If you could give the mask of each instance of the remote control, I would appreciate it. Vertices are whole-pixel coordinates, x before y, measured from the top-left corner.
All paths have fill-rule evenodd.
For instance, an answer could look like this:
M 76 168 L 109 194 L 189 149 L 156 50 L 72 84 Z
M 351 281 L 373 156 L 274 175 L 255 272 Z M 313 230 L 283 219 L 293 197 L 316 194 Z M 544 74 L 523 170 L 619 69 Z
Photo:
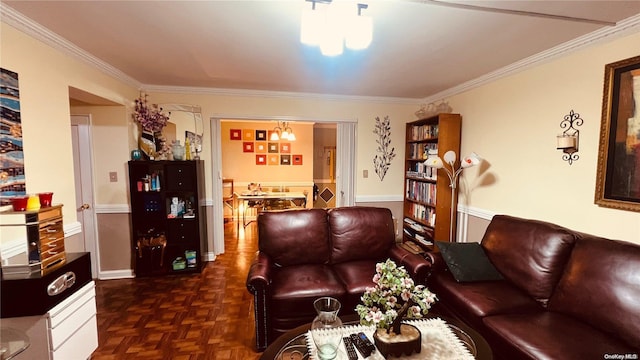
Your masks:
M 358 356 L 356 352 L 351 338 L 349 337 L 343 337 L 344 342 L 348 357 L 349 360 L 357 360 Z
M 364 345 L 368 350 L 369 351 L 369 355 L 374 352 L 376 351 L 376 347 L 374 345 L 369 339 L 363 332 L 359 332 L 358 335 Z
M 364 333 L 359 333 L 359 334 L 351 334 L 350 337 L 354 346 L 355 346 L 357 350 L 361 353 L 364 358 L 366 358 L 371 355 L 371 354 L 375 349 L 376 348 L 372 345 Z M 363 336 L 371 346 L 371 347 L 367 345 L 367 343 L 363 340 L 362 336 Z M 359 335 L 361 334 L 363 335 L 361 336 Z

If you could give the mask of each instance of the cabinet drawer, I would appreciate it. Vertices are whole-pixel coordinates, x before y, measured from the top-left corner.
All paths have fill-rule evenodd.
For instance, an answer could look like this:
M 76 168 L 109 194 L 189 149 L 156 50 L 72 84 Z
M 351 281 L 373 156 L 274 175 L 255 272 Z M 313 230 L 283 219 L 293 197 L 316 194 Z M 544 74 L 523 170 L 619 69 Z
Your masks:
M 169 222 L 168 231 L 169 229 L 168 237 L 168 241 L 172 243 L 199 242 L 198 222 L 192 219 L 193 220 L 173 220 Z
M 39 231 L 39 236 L 41 244 L 48 243 L 46 242 L 59 240 L 59 239 L 64 237 L 64 232 L 62 219 L 55 221 L 48 221 L 44 223 L 40 224 Z
M 66 258 L 66 252 L 65 254 L 64 249 L 63 247 L 61 252 L 55 253 L 52 251 L 50 251 L 46 253 L 41 253 L 41 267 L 42 269 L 46 269 L 52 266 L 65 260 Z
M 44 211 L 42 207 L 38 214 L 38 221 L 41 222 L 47 221 L 56 218 L 62 218 L 62 207 L 60 206 L 53 206 L 55 207 L 48 208 Z
M 195 174 L 194 167 L 187 164 L 173 164 L 167 166 L 166 178 L 167 184 L 167 189 L 172 191 L 191 190 L 195 190 Z
M 97 322 L 95 314 L 90 319 L 79 328 L 73 336 L 52 352 L 51 358 L 55 360 L 82 359 L 89 359 L 98 346 Z

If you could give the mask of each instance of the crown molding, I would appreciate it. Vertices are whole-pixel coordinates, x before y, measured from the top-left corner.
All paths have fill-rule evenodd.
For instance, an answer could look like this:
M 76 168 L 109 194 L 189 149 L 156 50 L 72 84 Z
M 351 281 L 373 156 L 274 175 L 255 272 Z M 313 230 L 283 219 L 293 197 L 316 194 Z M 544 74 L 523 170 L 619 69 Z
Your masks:
M 7 24 L 28 35 L 58 50 L 91 66 L 124 83 L 136 88 L 140 88 L 143 84 L 116 68 L 92 55 L 65 39 L 36 22 L 27 17 L 4 3 L 0 3 L 0 19 Z
M 149 92 L 175 93 L 178 94 L 196 94 L 226 96 L 258 97 L 263 98 L 297 99 L 308 100 L 316 100 L 339 101 L 349 102 L 390 103 L 414 105 L 420 104 L 422 100 L 418 98 L 381 97 L 371 96 L 363 96 L 315 93 L 295 92 L 260 90 L 221 88 L 187 87 L 166 86 L 158 85 L 151 85 L 145 84 L 142 89 Z
M 529 57 L 506 66 L 502 68 L 425 98 L 422 102 L 427 103 L 441 100 L 470 90 L 525 70 L 549 61 L 596 44 L 610 41 L 633 33 L 640 32 L 640 15 L 634 16 L 618 22 L 616 26 L 603 28 Z

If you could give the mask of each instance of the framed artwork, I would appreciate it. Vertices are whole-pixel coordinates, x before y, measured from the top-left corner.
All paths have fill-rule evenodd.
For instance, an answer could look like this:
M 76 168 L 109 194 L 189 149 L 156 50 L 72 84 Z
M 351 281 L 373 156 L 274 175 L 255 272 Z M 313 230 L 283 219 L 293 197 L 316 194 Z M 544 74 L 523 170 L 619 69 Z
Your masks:
M 265 142 L 255 142 L 255 152 L 258 153 L 267 153 L 267 143 Z
M 256 130 L 255 133 L 255 140 L 258 141 L 266 141 L 267 139 L 267 134 L 266 130 Z
M 267 156 L 264 154 L 259 154 L 257 155 L 256 156 L 256 165 L 266 165 L 267 163 Z
M 254 131 L 250 129 L 244 129 L 243 132 L 243 140 L 246 141 L 253 141 L 254 139 Z
M 292 158 L 292 165 L 302 165 L 303 163 L 303 155 L 299 154 L 300 155 L 293 155 Z
M 230 140 L 241 140 L 242 138 L 242 130 L 240 129 L 230 129 Z
M 268 165 L 279 165 L 279 155 L 269 154 L 268 157 Z
M 243 142 L 243 152 L 251 153 L 254 152 L 254 143 L 252 142 Z
M 624 210 L 640 212 L 640 56 L 630 58 L 605 65 L 605 75 L 599 150 L 598 159 L 595 203 L 600 206 Z
M 268 144 L 268 152 L 271 153 L 278 153 L 279 151 L 278 143 L 274 143 L 270 142 Z
M 291 144 L 287 142 L 285 143 L 280 143 L 280 153 L 290 153 L 291 151 Z
M 24 164 L 22 127 L 21 122 L 21 106 L 20 101 L 19 78 L 18 73 L 12 71 L 4 68 L 0 68 L 0 95 L 2 93 L 0 111 L 0 119 L 2 123 L 2 132 L 0 138 L 0 178 L 0 205 L 6 205 L 11 203 L 11 198 L 15 196 L 26 196 L 26 180 Z
M 290 155 L 281 155 L 280 158 L 280 165 L 291 165 L 291 160 Z

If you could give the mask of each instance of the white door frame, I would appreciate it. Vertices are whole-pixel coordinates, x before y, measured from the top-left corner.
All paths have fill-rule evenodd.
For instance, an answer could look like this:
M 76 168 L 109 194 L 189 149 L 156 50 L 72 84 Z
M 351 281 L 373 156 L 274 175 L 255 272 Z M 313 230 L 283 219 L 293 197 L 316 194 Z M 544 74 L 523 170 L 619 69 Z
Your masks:
M 210 117 L 211 139 L 212 178 L 213 224 L 213 246 L 214 256 L 224 252 L 224 233 L 222 201 L 223 196 L 222 185 L 222 165 L 221 120 L 283 121 L 321 123 L 337 123 L 336 191 L 338 195 L 336 206 L 351 206 L 355 204 L 355 180 L 356 138 L 357 119 L 315 119 L 292 117 L 255 116 L 247 117 L 232 115 L 228 116 L 222 115 L 215 115 Z
M 100 271 L 100 262 L 95 210 L 93 194 L 94 194 L 93 179 L 93 149 L 91 141 L 91 115 L 71 115 L 71 127 L 77 129 L 77 144 L 75 136 L 72 136 L 73 153 L 74 161 L 74 176 L 76 184 L 76 203 L 77 221 L 81 223 L 82 228 L 80 234 L 83 240 L 84 251 L 89 252 L 91 257 L 91 266 L 93 278 L 99 277 Z M 83 204 L 88 204 L 90 208 L 82 209 Z

